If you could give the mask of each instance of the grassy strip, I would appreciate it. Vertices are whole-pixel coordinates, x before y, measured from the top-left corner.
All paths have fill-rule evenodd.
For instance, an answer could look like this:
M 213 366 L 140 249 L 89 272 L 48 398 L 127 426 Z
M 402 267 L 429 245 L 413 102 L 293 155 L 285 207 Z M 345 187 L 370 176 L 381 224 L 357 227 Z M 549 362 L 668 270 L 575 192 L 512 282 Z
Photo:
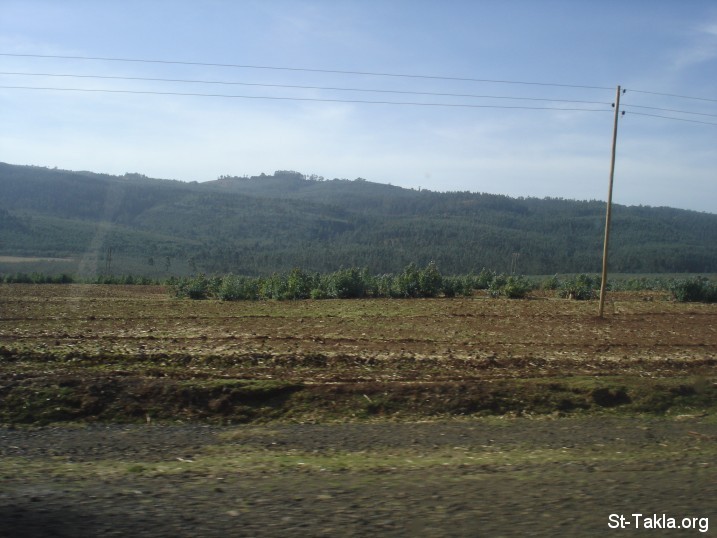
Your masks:
M 345 384 L 306 384 L 267 380 L 194 379 L 187 380 L 133 375 L 119 376 L 36 375 L 5 382 L 0 387 L 0 423 L 19 424 L 42 424 L 71 421 L 111 421 L 128 422 L 194 420 L 224 423 L 263 423 L 271 421 L 324 422 L 339 421 L 358 421 L 374 419 L 411 420 L 434 417 L 611 413 L 662 414 L 677 412 L 704 412 L 717 410 L 717 385 L 714 378 L 577 377 L 538 379 L 500 379 L 471 382 L 402 383 L 382 382 L 364 382 Z
M 465 472 L 482 473 L 489 479 L 493 473 L 523 471 L 566 462 L 594 471 L 615 472 L 621 468 L 638 466 L 644 470 L 665 465 L 667 461 L 698 460 L 708 461 L 717 456 L 717 444 L 690 437 L 669 445 L 625 446 L 620 452 L 610 445 L 591 445 L 580 447 L 541 448 L 529 445 L 507 448 L 497 446 L 440 448 L 427 450 L 408 447 L 379 448 L 368 451 L 310 451 L 254 448 L 233 444 L 229 438 L 220 444 L 206 446 L 189 458 L 174 458 L 157 462 L 107 459 L 78 463 L 69 458 L 62 457 L 29 459 L 16 457 L 4 458 L 0 466 L 0 475 L 7 480 L 20 481 L 39 476 L 62 479 L 67 486 L 74 480 L 84 480 L 90 477 L 104 481 L 140 475 L 150 478 L 165 475 L 181 475 L 187 477 L 226 476 L 236 474 L 253 475 L 278 472 L 331 473 L 399 472 L 459 468 Z

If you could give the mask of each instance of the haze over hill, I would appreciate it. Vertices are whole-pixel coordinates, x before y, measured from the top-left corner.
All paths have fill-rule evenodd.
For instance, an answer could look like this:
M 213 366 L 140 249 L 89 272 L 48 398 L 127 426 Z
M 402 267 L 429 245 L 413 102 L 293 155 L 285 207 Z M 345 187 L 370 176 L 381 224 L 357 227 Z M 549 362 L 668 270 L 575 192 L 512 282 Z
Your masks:
M 230 272 L 252 275 L 267 274 L 299 266 L 306 270 L 331 271 L 350 266 L 367 267 L 374 273 L 397 272 L 410 263 L 426 264 L 433 259 L 444 274 L 466 273 L 486 268 L 507 272 L 515 262 L 519 273 L 534 274 L 599 271 L 604 223 L 604 202 L 509 197 L 483 193 L 413 190 L 363 180 L 326 179 L 290 171 L 252 177 L 226 177 L 203 183 L 153 179 L 136 173 L 117 176 L 0 163 L 0 256 L 70 258 L 74 261 L 42 265 L 42 269 L 92 275 L 105 272 L 158 276 L 196 272 Z M 615 272 L 717 272 L 717 215 L 677 209 L 619 206 L 614 207 L 610 267 Z M 19 264 L 0 263 L 0 271 L 9 272 Z

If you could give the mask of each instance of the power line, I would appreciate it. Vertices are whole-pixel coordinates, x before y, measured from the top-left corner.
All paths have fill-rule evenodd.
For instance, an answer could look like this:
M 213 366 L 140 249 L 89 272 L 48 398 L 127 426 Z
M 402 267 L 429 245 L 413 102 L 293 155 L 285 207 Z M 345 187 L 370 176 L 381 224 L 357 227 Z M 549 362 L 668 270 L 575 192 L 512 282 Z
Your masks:
M 89 61 L 100 61 L 161 64 L 233 68 L 263 70 L 271 70 L 333 74 L 422 79 L 504 84 L 527 85 L 581 89 L 612 90 L 612 87 L 539 82 L 535 81 L 523 81 L 461 77 L 415 74 L 323 69 L 257 65 L 208 62 L 192 62 L 188 61 L 105 57 L 8 53 L 0 53 L 0 56 L 57 59 L 65 59 Z M 632 92 L 653 95 L 710 102 L 717 102 L 717 99 L 635 89 L 624 89 Z M 380 91 L 378 90 L 359 90 L 363 91 Z M 325 88 L 338 90 L 340 88 Z
M 543 86 L 582 89 L 609 90 L 613 88 L 597 86 L 491 79 L 398 73 L 393 73 L 272 66 L 132 58 L 6 53 L 0 53 L 0 56 L 97 61 L 123 62 L 180 65 L 322 73 L 437 80 Z M 0 75 L 42 76 L 165 82 L 247 86 L 338 91 L 346 91 L 451 97 L 518 100 L 603 105 L 610 103 L 595 101 L 485 95 L 358 88 L 313 86 L 185 79 L 166 79 L 162 78 L 40 73 L 1 72 Z M 456 103 L 432 103 L 341 99 L 262 96 L 175 92 L 45 87 L 13 86 L 0 86 L 4 89 L 14 89 L 161 95 L 248 99 L 325 102 L 444 107 L 514 109 L 580 111 L 585 112 L 604 111 L 600 109 L 491 105 L 476 105 Z M 634 89 L 630 92 L 711 102 L 717 102 L 715 99 Z M 702 116 L 717 117 L 713 114 L 639 105 L 624 105 L 628 107 Z M 716 123 L 631 111 L 632 114 L 672 120 L 712 125 Z
M 215 94 L 180 92 L 168 92 L 137 90 L 123 90 L 101 89 L 48 87 L 14 86 L 1 85 L 0 89 L 13 89 L 32 90 L 103 93 L 124 94 L 163 95 L 220 98 L 252 99 L 261 100 L 273 100 L 323 102 L 372 104 L 420 106 L 443 107 L 472 108 L 513 109 L 538 110 L 576 111 L 585 112 L 605 112 L 610 109 L 598 109 L 555 107 L 539 107 L 508 105 L 487 105 L 452 103 L 435 103 L 392 101 L 380 101 L 337 99 L 292 97 L 235 95 L 231 94 Z
M 700 97 L 690 96 L 675 94 L 641 90 L 631 89 L 626 89 L 626 91 L 661 96 L 669 97 L 686 99 L 713 102 L 717 102 L 717 99 Z
M 625 105 L 623 106 L 628 107 L 646 109 L 668 112 L 696 115 L 706 116 L 713 117 L 717 117 L 717 114 L 704 113 L 673 109 L 647 106 L 635 105 Z
M 471 78 L 467 77 L 455 77 L 432 75 L 374 72 L 304 68 L 239 64 L 234 64 L 146 59 L 101 57 L 83 56 L 53 55 L 6 53 L 0 53 L 0 56 L 15 57 L 24 57 L 58 59 L 67 59 L 89 61 L 102 61 L 181 65 L 268 70 L 274 70 L 300 72 L 309 72 L 329 74 L 339 74 L 386 77 L 441 80 L 488 83 L 545 86 L 584 89 L 611 90 L 613 88 L 597 86 L 537 82 Z
M 433 96 L 517 100 L 557 102 L 604 105 L 609 105 L 612 103 L 596 101 L 522 97 L 451 93 L 377 89 L 363 88 L 335 87 L 277 84 L 255 83 L 232 81 L 221 81 L 190 79 L 175 79 L 142 77 L 67 74 L 22 72 L 0 72 L 0 75 L 23 76 L 39 76 L 96 79 L 111 80 L 146 81 L 180 83 L 192 83 L 218 85 L 232 85 L 275 88 L 362 92 Z
M 717 126 L 717 123 L 713 122 L 708 122 L 697 120 L 682 118 L 653 114 L 630 111 L 629 114 L 636 115 L 652 117 L 665 119 L 679 121 L 695 123 Z
M 225 85 L 236 85 L 258 87 L 339 91 L 347 91 L 415 95 L 439 96 L 515 100 L 543 101 L 587 104 L 610 105 L 610 103 L 597 101 L 558 99 L 527 97 L 505 96 L 451 93 L 409 91 L 401 90 L 388 90 L 364 88 L 332 87 L 277 84 L 255 83 L 232 81 L 217 81 L 190 79 L 175 79 L 140 77 L 109 76 L 65 74 L 12 72 L 0 72 L 0 75 L 12 75 L 37 76 L 86 78 L 97 79 L 131 80 L 148 81 L 190 83 Z
M 321 86 L 255 83 L 236 81 L 225 81 L 194 79 L 180 79 L 145 77 L 114 76 L 104 75 L 89 75 L 58 73 L 14 72 L 0 72 L 0 75 L 11 76 L 39 76 L 90 79 L 181 83 L 192 83 L 212 85 L 234 85 L 252 87 L 338 91 L 416 95 L 486 99 L 518 100 L 603 105 L 610 105 L 611 103 L 596 101 L 546 98 L 469 94 L 437 92 L 425 92 L 402 90 L 395 90 L 364 88 Z M 649 106 L 628 104 L 623 107 L 637 108 L 685 114 L 716 117 L 716 114 Z

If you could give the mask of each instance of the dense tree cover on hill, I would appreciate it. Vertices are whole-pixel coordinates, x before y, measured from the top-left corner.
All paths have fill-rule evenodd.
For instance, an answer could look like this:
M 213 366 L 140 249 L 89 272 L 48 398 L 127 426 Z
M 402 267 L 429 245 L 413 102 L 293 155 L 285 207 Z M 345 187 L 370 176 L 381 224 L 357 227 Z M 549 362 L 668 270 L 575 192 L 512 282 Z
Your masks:
M 362 180 L 327 179 L 286 171 L 254 177 L 224 177 L 201 184 L 152 179 L 134 173 L 118 176 L 0 164 L 0 255 L 74 258 L 74 272 L 91 275 L 110 272 L 162 277 L 203 272 L 264 276 L 302 266 L 306 271 L 326 273 L 349 267 L 365 267 L 374 274 L 401 272 L 411 262 L 423 267 L 433 260 L 444 274 L 466 274 L 486 268 L 500 272 L 535 274 L 597 272 L 601 264 L 604 202 L 555 199 L 516 198 L 482 193 L 412 190 Z M 666 208 L 618 206 L 614 208 L 610 268 L 616 272 L 717 272 L 717 215 Z

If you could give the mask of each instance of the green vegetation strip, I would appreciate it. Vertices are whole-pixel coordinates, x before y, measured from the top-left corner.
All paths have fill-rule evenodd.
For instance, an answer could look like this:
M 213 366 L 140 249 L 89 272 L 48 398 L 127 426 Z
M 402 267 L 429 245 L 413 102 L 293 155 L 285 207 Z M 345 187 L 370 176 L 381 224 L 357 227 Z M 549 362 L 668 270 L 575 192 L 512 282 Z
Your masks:
M 508 275 L 484 268 L 480 272 L 454 276 L 442 275 L 435 263 L 431 262 L 423 269 L 411 262 L 398 274 L 371 275 L 367 268 L 348 268 L 329 273 L 310 272 L 299 268 L 265 277 L 253 277 L 230 274 L 208 276 L 203 274 L 193 276 L 158 279 L 132 275 L 101 275 L 91 278 L 81 278 L 65 273 L 58 275 L 46 275 L 42 273 L 0 273 L 0 283 L 15 284 L 69 284 L 76 283 L 122 285 L 164 285 L 169 287 L 175 297 L 199 300 L 212 298 L 224 301 L 328 299 L 389 298 L 470 297 L 478 290 L 487 290 L 489 297 L 526 298 L 534 290 L 552 291 L 560 298 L 579 300 L 591 300 L 597 297 L 601 282 L 599 275 L 577 274 L 560 277 L 556 275 L 545 278 Z M 717 281 L 700 275 L 685 276 L 631 277 L 620 275 L 608 281 L 608 290 L 613 291 L 666 291 L 678 302 L 717 303 Z
M 644 470 L 663 465 L 668 461 L 697 460 L 712 461 L 717 455 L 717 443 L 712 439 L 704 440 L 689 436 L 678 442 L 637 447 L 627 446 L 617 452 L 612 445 L 591 445 L 576 447 L 537 448 L 529 445 L 506 448 L 492 445 L 481 447 L 444 447 L 437 449 L 395 447 L 356 451 L 326 450 L 322 452 L 248 447 L 236 443 L 229 432 L 219 444 L 208 445 L 188 458 L 177 457 L 160 461 L 136 461 L 109 459 L 77 462 L 68 457 L 38 458 L 9 457 L 0 462 L 0 475 L 4 480 L 17 482 L 39 476 L 61 479 L 68 485 L 72 480 L 99 479 L 106 481 L 136 475 L 151 477 L 180 474 L 187 477 L 226 476 L 234 474 L 257 474 L 281 472 L 303 472 L 310 473 L 419 471 L 438 468 L 461 469 L 467 472 L 491 474 L 506 471 L 530 471 L 531 468 L 568 462 L 572 465 L 584 466 L 591 471 L 615 472 L 623 468 L 638 466 Z
M 263 423 L 272 421 L 315 422 L 382 420 L 411 420 L 434 417 L 614 413 L 642 414 L 699 413 L 717 409 L 717 384 L 715 378 L 570 377 L 561 379 L 504 379 L 469 382 L 404 383 L 376 382 L 309 384 L 264 380 L 176 380 L 165 378 L 127 377 L 31 377 L 9 382 L 5 380 L 0 388 L 0 423 L 19 424 L 43 424 L 72 421 L 112 421 L 129 422 L 191 420 L 221 423 Z

